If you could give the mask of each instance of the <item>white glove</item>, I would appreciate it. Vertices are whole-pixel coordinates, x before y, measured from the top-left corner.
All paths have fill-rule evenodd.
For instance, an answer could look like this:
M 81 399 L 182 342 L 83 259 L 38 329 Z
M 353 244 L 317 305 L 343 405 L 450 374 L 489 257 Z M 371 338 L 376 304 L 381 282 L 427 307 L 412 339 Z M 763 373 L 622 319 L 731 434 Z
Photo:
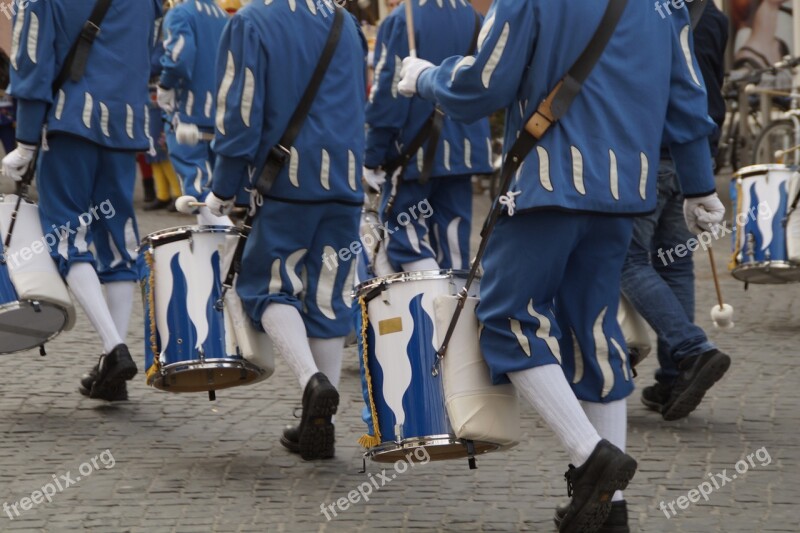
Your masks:
M 205 204 L 209 211 L 214 215 L 218 217 L 228 216 L 234 208 L 234 198 L 223 200 L 218 197 L 212 192 L 206 197 Z
M 403 60 L 401 72 L 401 79 L 398 85 L 398 92 L 405 97 L 414 97 L 417 93 L 417 83 L 420 76 L 424 71 L 435 66 L 433 63 L 423 59 L 410 56 Z
M 169 114 L 174 113 L 176 106 L 176 94 L 174 89 L 168 89 L 158 86 L 157 91 L 157 104 L 163 111 Z
M 717 194 L 717 192 L 704 197 L 694 198 L 686 198 L 684 202 L 684 214 L 688 229 L 693 233 L 699 234 L 705 231 L 714 231 L 718 225 L 722 223 L 725 215 L 725 209 Z
M 386 181 L 386 175 L 385 171 L 378 169 L 371 169 L 364 167 L 363 170 L 363 178 L 366 183 L 372 190 L 376 191 L 380 191 L 381 187 Z
M 21 181 L 31 164 L 35 155 L 37 147 L 33 145 L 18 143 L 17 148 L 5 156 L 2 161 L 2 173 L 17 182 Z

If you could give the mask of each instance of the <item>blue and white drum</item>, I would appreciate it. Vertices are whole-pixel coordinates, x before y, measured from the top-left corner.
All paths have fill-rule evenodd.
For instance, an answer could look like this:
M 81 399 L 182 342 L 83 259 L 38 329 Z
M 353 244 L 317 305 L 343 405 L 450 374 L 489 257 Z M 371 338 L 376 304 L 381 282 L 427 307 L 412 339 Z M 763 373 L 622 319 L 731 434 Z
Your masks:
M 57 245 L 55 235 L 49 235 L 45 238 L 42 233 L 37 205 L 26 201 L 21 202 L 11 240 L 7 250 L 3 244 L 6 239 L 17 200 L 17 195 L 0 195 L 0 354 L 10 354 L 42 346 L 63 331 L 71 329 L 75 319 L 75 311 L 68 291 L 50 255 L 50 249 Z
M 274 371 L 274 357 L 269 337 L 263 332 L 256 331 L 243 311 L 234 288 L 226 293 L 223 306 L 218 305 L 222 292 L 222 281 L 239 235 L 239 229 L 222 226 L 189 226 L 169 229 L 150 234 L 143 241 L 142 248 L 147 265 L 143 291 L 145 314 L 145 365 L 148 384 L 162 390 L 173 392 L 209 392 L 258 382 L 269 377 Z
M 496 443 L 462 440 L 456 437 L 448 415 L 443 382 L 440 376 L 432 376 L 432 369 L 435 362 L 439 333 L 436 329 L 434 301 L 440 295 L 456 295 L 464 286 L 468 272 L 454 271 L 427 271 L 395 274 L 367 281 L 356 287 L 356 295 L 366 302 L 368 321 L 366 332 L 368 380 L 365 396 L 370 394 L 376 411 L 381 443 L 367 450 L 366 455 L 378 462 L 393 462 L 411 457 L 408 453 L 423 447 L 431 460 L 459 459 L 499 449 L 501 445 Z M 474 282 L 469 295 L 476 296 L 479 291 L 479 284 Z M 360 359 L 363 368 L 364 360 L 362 352 Z
M 795 168 L 778 164 L 746 166 L 735 173 L 731 185 L 731 196 L 733 204 L 733 236 L 732 241 L 733 253 L 729 267 L 733 276 L 737 279 L 748 283 L 763 284 L 778 284 L 800 281 L 800 264 L 790 259 L 787 243 L 786 221 L 791 203 L 790 191 L 795 190 L 800 177 Z

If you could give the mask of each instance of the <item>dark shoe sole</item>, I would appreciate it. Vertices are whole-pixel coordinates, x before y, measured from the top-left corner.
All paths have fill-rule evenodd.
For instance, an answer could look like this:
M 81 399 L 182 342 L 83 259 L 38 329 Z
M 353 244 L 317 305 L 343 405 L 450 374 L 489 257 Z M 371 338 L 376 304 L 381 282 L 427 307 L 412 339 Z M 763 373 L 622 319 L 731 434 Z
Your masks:
M 103 396 L 99 396 L 91 397 L 91 391 L 82 385 L 80 385 L 78 390 L 83 396 L 88 397 L 93 399 L 97 399 L 104 400 L 110 402 L 117 402 L 128 401 L 129 399 L 127 392 L 120 393 L 119 385 L 116 389 L 105 391 L 109 394 Z
M 336 414 L 339 402 L 339 395 L 336 389 L 331 387 L 316 391 L 309 401 L 308 414 L 304 413 L 304 418 L 297 448 L 303 460 L 326 459 L 334 457 L 335 433 L 334 426 L 331 421 L 331 417 Z
M 595 486 L 591 497 L 569 522 L 562 522 L 558 533 L 594 533 L 602 528 L 611 510 L 612 497 L 615 492 L 624 490 L 634 476 L 637 468 L 637 462 L 630 456 L 623 454 L 614 459 L 604 470 L 601 481 Z
M 674 402 L 665 406 L 662 412 L 663 420 L 670 421 L 678 420 L 687 416 L 698 407 L 707 392 L 716 382 L 720 380 L 727 371 L 731 363 L 730 357 L 723 353 L 716 353 L 699 371 L 693 380 Z

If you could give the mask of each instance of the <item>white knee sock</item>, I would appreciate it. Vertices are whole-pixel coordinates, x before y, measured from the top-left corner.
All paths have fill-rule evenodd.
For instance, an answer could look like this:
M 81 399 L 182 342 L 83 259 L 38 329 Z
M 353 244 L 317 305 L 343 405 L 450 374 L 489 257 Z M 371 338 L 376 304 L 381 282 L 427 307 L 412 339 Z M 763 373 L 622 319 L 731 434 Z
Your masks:
M 309 338 L 309 343 L 314 360 L 320 372 L 324 373 L 334 387 L 338 389 L 340 380 L 345 337 L 338 337 L 329 339 L 315 338 Z
M 303 391 L 312 376 L 318 372 L 309 344 L 304 323 L 300 314 L 294 306 L 273 303 L 268 305 L 261 319 L 261 323 L 273 342 L 276 349 L 287 362 L 296 376 Z
M 127 337 L 131 314 L 133 307 L 133 299 L 137 283 L 130 281 L 123 281 L 121 282 L 114 282 L 105 284 L 107 304 L 117 330 L 121 338 L 125 341 Z
M 566 449 L 573 464 L 578 467 L 587 460 L 601 439 L 581 407 L 559 365 L 554 364 L 532 368 L 522 371 L 507 374 L 514 385 L 524 398 L 529 401 L 559 438 Z
M 413 272 L 429 270 L 439 270 L 440 268 L 438 264 L 435 259 L 431 258 L 425 258 L 409 263 L 405 263 L 401 265 L 404 272 Z
M 581 404 L 587 416 L 597 430 L 600 436 L 613 444 L 624 452 L 626 448 L 627 424 L 627 403 L 626 399 L 616 401 L 605 404 L 581 401 Z M 623 500 L 623 493 L 620 491 L 616 491 L 611 501 L 619 501 Z
M 124 341 L 120 335 L 103 294 L 103 290 L 96 272 L 91 264 L 82 262 L 72 264 L 66 278 L 68 284 L 74 296 L 85 312 L 93 326 L 100 336 L 103 346 L 104 353 L 107 353 Z

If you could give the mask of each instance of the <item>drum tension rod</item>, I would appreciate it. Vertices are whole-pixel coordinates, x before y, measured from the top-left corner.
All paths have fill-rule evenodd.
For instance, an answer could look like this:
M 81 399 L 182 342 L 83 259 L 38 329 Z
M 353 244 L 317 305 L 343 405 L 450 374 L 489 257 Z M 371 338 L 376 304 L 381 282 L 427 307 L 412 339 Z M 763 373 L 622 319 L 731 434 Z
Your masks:
M 474 442 L 471 440 L 466 440 L 465 445 L 467 449 L 469 470 L 477 469 L 477 465 L 476 463 Z
M 361 474 L 366 473 L 366 460 L 365 456 L 362 456 L 362 469 L 359 471 L 357 472 Z
M 39 355 L 43 357 L 47 355 L 46 351 L 45 350 L 45 345 L 43 344 L 39 346 Z

